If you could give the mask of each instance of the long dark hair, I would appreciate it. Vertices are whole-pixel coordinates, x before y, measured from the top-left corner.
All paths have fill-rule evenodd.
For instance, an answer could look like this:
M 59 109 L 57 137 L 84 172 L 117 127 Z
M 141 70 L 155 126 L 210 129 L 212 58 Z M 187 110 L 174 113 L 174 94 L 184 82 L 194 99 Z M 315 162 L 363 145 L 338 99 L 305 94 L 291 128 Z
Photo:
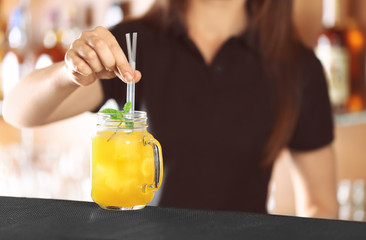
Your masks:
M 300 104 L 300 85 L 298 81 L 300 77 L 298 68 L 301 64 L 288 65 L 298 60 L 299 42 L 297 39 L 292 20 L 292 0 L 247 0 L 246 5 L 248 16 L 248 27 L 247 31 L 250 45 L 259 51 L 265 71 L 266 76 L 274 81 L 276 92 L 276 119 L 273 125 L 273 130 L 264 150 L 262 163 L 265 167 L 271 165 L 281 150 L 286 147 L 294 130 L 298 115 L 298 111 Z M 156 0 L 151 9 L 142 19 L 146 21 L 158 28 L 165 28 L 178 18 L 182 18 L 187 4 L 187 0 Z

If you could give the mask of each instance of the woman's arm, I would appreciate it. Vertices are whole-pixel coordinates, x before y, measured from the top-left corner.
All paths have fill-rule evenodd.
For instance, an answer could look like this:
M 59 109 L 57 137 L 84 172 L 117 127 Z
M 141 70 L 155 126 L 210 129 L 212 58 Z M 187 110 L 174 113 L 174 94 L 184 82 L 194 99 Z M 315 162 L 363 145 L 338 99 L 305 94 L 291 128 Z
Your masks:
M 70 117 L 86 111 L 95 109 L 103 101 L 103 93 L 99 79 L 109 79 L 117 76 L 126 81 L 140 81 L 141 75 L 138 71 L 133 72 L 123 52 L 115 38 L 106 28 L 98 27 L 91 31 L 83 32 L 79 38 L 73 42 L 65 57 L 65 61 L 60 62 L 43 69 L 36 70 L 23 78 L 6 96 L 4 100 L 3 110 L 3 114 L 6 121 L 18 127 L 31 127 L 45 124 Z
M 36 70 L 25 77 L 16 85 L 4 99 L 3 115 L 5 120 L 15 126 L 20 127 L 31 127 L 45 124 L 70 117 L 91 109 L 100 104 L 103 98 L 100 83 L 96 82 L 86 87 L 82 87 L 74 83 L 68 75 L 66 67 L 64 62 L 59 62 L 47 68 Z
M 338 206 L 336 192 L 337 188 L 336 167 L 335 157 L 333 149 L 331 145 L 313 151 L 305 152 L 298 152 L 292 151 L 293 163 L 292 173 L 296 204 L 296 208 L 298 216 L 329 218 L 338 218 Z

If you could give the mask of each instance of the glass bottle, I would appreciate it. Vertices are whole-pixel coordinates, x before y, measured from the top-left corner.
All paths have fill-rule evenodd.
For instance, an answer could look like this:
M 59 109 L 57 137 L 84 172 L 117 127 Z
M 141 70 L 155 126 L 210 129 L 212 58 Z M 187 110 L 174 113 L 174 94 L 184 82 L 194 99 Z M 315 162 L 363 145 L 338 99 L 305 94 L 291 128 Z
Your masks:
M 146 112 L 140 111 L 135 111 L 134 113 L 124 114 L 124 119 L 117 119 L 116 115 L 111 113 L 98 113 L 97 118 L 97 126 L 95 134 L 92 139 L 92 154 L 91 175 L 92 189 L 91 194 L 93 201 L 103 208 L 111 210 L 131 210 L 142 209 L 153 199 L 154 193 L 160 187 L 162 180 L 163 172 L 162 151 L 159 143 L 147 130 L 147 119 Z
M 319 36 L 315 52 L 322 63 L 326 74 L 330 99 L 334 108 L 335 112 L 345 112 L 347 108 L 347 104 L 350 96 L 350 86 L 349 71 L 350 60 L 346 37 L 346 29 L 341 20 L 342 16 L 341 7 L 341 0 L 323 0 L 323 21 L 324 29 Z
M 35 54 L 36 60 L 35 67 L 36 69 L 46 67 L 53 63 L 58 62 L 63 60 L 66 52 L 63 48 L 61 42 L 61 38 L 58 33 L 58 27 L 59 15 L 57 10 L 51 10 L 48 14 L 47 22 L 49 25 L 45 32 L 43 37 L 43 41 L 41 46 Z
M 348 103 L 348 110 L 351 112 L 357 112 L 362 111 L 365 107 L 365 92 L 366 88 L 365 83 L 365 42 L 364 35 L 360 28 L 355 20 L 350 18 L 348 22 L 348 27 L 346 35 L 347 45 L 349 50 L 350 62 L 350 97 Z
M 31 22 L 31 17 L 29 9 L 30 4 L 29 0 L 20 0 L 19 3 L 11 14 L 7 32 L 7 39 L 8 49 L 4 57 L 2 64 L 2 86 L 4 97 L 6 94 L 19 80 L 33 69 L 32 60 L 31 61 L 32 55 L 30 44 L 31 34 L 30 28 Z

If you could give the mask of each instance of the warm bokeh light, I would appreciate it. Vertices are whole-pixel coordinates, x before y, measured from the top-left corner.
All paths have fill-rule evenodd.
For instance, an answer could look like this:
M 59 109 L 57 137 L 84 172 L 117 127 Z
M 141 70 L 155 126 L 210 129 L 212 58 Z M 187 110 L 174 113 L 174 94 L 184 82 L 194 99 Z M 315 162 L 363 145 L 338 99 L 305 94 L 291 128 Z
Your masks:
M 355 29 L 351 29 L 347 34 L 347 42 L 353 47 L 349 49 L 352 51 L 358 52 L 362 51 L 362 50 L 364 46 L 364 38 L 362 32 L 359 31 L 361 30 Z

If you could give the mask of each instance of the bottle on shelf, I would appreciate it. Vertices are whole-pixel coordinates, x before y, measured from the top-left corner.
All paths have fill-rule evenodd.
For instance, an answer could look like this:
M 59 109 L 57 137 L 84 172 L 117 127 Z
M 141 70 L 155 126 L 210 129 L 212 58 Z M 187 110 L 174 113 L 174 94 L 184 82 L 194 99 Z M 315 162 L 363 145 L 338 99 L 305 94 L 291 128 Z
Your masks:
M 63 60 L 65 54 L 65 50 L 62 46 L 61 42 L 61 38 L 59 30 L 59 14 L 57 10 L 52 9 L 48 14 L 47 19 L 48 26 L 47 26 L 43 36 L 43 40 L 41 46 L 35 53 L 35 69 L 47 67 L 53 63 Z
M 356 21 L 350 18 L 348 21 L 348 27 L 346 35 L 346 40 L 349 52 L 350 60 L 350 96 L 347 107 L 349 112 L 357 112 L 362 111 L 365 107 L 365 93 L 366 89 L 365 82 L 365 41 L 363 32 L 360 29 Z
M 31 18 L 29 10 L 29 0 L 20 0 L 19 3 L 11 14 L 7 31 L 6 41 L 8 45 L 8 48 L 5 55 L 1 66 L 2 70 L 1 72 L 2 82 L 3 95 L 6 96 L 7 92 L 20 80 L 20 78 L 32 70 L 32 55 L 30 49 L 29 41 L 31 33 L 30 28 Z
M 94 16 L 93 6 L 90 3 L 87 7 L 86 5 L 85 16 L 84 23 L 85 29 L 90 29 L 95 25 Z
M 341 20 L 342 20 L 342 13 L 341 0 L 323 0 L 323 22 L 324 28 L 322 32 L 320 33 L 315 51 L 317 56 L 323 65 L 327 79 L 328 85 L 328 89 L 331 102 L 336 113 L 342 113 L 347 111 L 347 106 L 350 96 L 350 53 L 348 48 L 346 34 L 347 36 L 347 31 L 346 27 Z

